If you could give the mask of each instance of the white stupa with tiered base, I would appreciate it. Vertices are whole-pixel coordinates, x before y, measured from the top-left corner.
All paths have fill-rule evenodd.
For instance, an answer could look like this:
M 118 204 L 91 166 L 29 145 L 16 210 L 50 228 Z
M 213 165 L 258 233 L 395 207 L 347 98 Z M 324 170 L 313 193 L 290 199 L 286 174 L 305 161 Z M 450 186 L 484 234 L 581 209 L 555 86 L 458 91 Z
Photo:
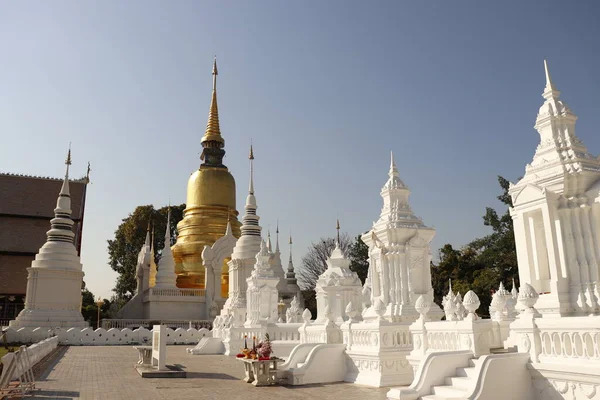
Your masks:
M 9 323 L 11 328 L 32 327 L 85 327 L 89 326 L 84 320 L 80 311 L 81 303 L 81 291 L 83 276 L 82 265 L 73 242 L 74 236 L 72 229 L 74 223 L 71 217 L 71 204 L 69 188 L 69 167 L 71 163 L 70 149 L 66 162 L 66 172 L 55 210 L 55 216 L 51 221 L 51 228 L 47 233 L 47 241 L 40 249 L 28 271 L 28 279 L 26 293 L 25 307 L 19 314 L 16 319 Z
M 156 274 L 156 282 L 154 287 L 157 289 L 177 289 L 176 282 L 177 277 L 175 271 L 175 262 L 172 255 L 171 246 L 170 221 L 170 208 L 168 213 L 165 236 L 165 245 L 162 251 L 158 266 L 158 270 Z

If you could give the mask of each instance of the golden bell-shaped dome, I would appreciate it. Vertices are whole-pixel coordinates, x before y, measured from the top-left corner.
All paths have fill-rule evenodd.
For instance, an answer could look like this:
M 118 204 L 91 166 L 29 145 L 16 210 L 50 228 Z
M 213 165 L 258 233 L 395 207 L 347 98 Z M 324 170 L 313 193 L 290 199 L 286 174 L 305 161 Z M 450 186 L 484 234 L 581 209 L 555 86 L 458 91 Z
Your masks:
M 173 256 L 176 264 L 177 286 L 181 288 L 205 288 L 205 273 L 201 255 L 205 245 L 212 246 L 214 242 L 225 234 L 228 222 L 231 222 L 232 232 L 235 237 L 239 237 L 241 223 L 237 220 L 235 180 L 226 166 L 222 164 L 224 153 L 224 141 L 221 135 L 218 114 L 216 90 L 216 81 L 217 71 L 216 60 L 213 66 L 213 91 L 207 127 L 201 142 L 203 149 L 201 159 L 204 161 L 198 170 L 192 173 L 188 181 L 186 206 L 183 219 L 177 224 L 178 236 L 176 244 L 172 248 Z M 222 271 L 222 282 L 228 282 L 228 270 L 225 262 Z M 225 285 L 221 289 L 222 297 L 227 297 L 227 289 Z

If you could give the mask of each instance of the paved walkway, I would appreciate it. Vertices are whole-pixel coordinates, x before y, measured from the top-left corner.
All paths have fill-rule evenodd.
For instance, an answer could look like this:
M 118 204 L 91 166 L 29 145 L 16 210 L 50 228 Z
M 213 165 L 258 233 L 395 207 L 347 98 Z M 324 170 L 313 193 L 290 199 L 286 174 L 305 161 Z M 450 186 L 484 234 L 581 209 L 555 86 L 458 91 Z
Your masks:
M 94 399 L 103 400 L 132 399 L 175 399 L 179 400 L 192 399 L 262 400 L 275 399 L 287 400 L 310 399 L 379 400 L 384 399 L 388 388 L 373 388 L 344 383 L 322 385 L 255 387 L 242 381 L 243 369 L 239 362 L 232 357 L 213 355 L 193 356 L 185 353 L 186 346 L 167 346 L 168 364 L 178 364 L 187 370 L 187 379 L 155 379 L 141 378 L 134 368 L 138 358 L 137 351 L 130 346 L 73 346 L 61 348 L 61 354 L 52 361 L 42 370 L 38 379 L 35 398 L 64 400 L 69 399 Z

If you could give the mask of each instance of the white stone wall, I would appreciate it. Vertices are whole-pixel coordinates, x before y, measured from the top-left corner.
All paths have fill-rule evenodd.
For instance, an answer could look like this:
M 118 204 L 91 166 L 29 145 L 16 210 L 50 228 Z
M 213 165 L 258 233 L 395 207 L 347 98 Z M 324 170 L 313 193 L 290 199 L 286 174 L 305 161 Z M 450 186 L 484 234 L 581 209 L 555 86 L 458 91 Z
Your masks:
M 68 329 L 60 328 L 49 329 L 45 328 L 19 328 L 18 330 L 9 327 L 6 331 L 8 343 L 25 343 L 42 341 L 53 336 L 58 337 L 59 344 L 64 345 L 122 345 L 152 343 L 151 331 L 144 328 L 140 328 L 132 330 L 128 328 L 122 329 L 112 328 L 108 330 L 101 328 L 94 330 L 90 328 L 81 329 L 79 328 L 72 328 Z M 196 344 L 202 337 L 211 336 L 210 331 L 204 328 L 197 330 L 193 328 L 186 329 L 180 328 L 174 330 L 170 328 L 166 328 L 167 344 L 171 345 L 176 344 Z

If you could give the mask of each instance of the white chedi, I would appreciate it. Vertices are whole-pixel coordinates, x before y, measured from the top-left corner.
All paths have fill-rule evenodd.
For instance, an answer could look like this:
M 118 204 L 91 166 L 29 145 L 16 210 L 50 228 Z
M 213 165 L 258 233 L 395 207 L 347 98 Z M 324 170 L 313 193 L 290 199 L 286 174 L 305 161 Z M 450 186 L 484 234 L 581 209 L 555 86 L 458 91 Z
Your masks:
M 246 302 L 248 307 L 247 312 L 247 317 L 244 326 L 249 327 L 274 323 L 277 321 L 278 313 L 278 299 L 277 284 L 280 280 L 274 273 L 271 268 L 270 261 L 270 255 L 264 240 L 261 240 L 260 252 L 256 256 L 256 262 L 250 277 L 247 280 Z
M 84 274 L 82 270 L 82 265 L 73 242 L 74 236 L 72 229 L 74 223 L 71 217 L 71 204 L 69 186 L 69 167 L 71 163 L 71 154 L 70 149 L 66 161 L 66 172 L 54 211 L 55 217 L 50 221 L 51 227 L 47 234 L 47 239 L 36 255 L 31 267 L 27 269 L 28 273 L 25 306 L 15 320 L 10 322 L 10 326 L 14 328 L 29 327 L 76 327 L 81 328 L 89 325 L 84 320 L 80 311 L 82 281 Z
M 168 210 L 167 223 L 165 235 L 165 244 L 159 261 L 157 274 L 156 277 L 156 283 L 154 288 L 159 289 L 176 289 L 176 282 L 175 263 L 171 252 L 170 217 L 170 209 Z

